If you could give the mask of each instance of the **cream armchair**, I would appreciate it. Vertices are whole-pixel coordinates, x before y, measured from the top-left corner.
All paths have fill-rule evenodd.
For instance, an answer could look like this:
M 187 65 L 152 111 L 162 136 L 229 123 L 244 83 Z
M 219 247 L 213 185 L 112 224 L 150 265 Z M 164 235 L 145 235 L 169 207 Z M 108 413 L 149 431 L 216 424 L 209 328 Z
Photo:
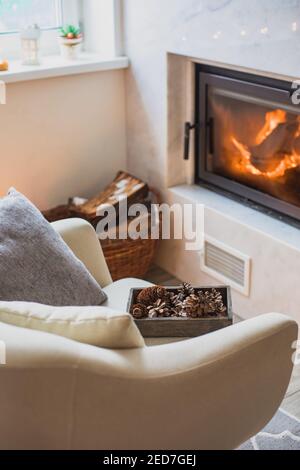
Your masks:
M 7 366 L 0 366 L 0 449 L 233 449 L 261 430 L 273 416 L 282 401 L 290 379 L 292 368 L 292 344 L 297 336 L 297 324 L 281 314 L 267 314 L 203 337 L 177 343 L 126 351 L 99 349 L 46 333 L 0 324 L 0 340 L 5 341 L 7 348 Z M 125 309 L 129 287 L 143 282 L 129 279 L 113 284 L 94 231 L 86 222 L 74 219 L 53 224 L 64 239 L 108 293 L 110 306 Z

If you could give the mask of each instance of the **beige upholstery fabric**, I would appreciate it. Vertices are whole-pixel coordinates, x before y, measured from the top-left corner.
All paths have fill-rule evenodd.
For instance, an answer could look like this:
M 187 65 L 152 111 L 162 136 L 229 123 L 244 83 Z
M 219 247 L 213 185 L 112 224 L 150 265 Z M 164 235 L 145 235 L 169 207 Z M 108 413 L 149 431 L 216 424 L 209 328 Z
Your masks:
M 69 220 L 59 221 L 52 224 L 54 228 L 58 231 L 65 242 L 69 246 L 80 261 L 82 261 L 94 278 L 102 288 L 112 283 L 112 280 L 100 245 L 94 229 L 89 223 L 81 219 L 67 219 Z
M 0 338 L 7 344 L 7 366 L 0 367 L 0 449 L 233 449 L 263 428 L 278 409 L 287 387 L 292 369 L 291 346 L 297 334 L 296 324 L 284 316 L 271 314 L 256 318 L 206 336 L 178 343 L 155 347 L 121 351 L 101 349 L 76 342 L 57 336 L 0 323 Z
M 0 368 L 0 449 L 233 449 L 261 430 L 273 416 L 281 403 L 288 385 L 292 369 L 292 343 L 297 337 L 297 324 L 281 314 L 267 314 L 205 336 L 178 343 L 139 349 L 118 351 L 97 348 L 52 335 L 0 323 L 0 340 L 5 341 L 7 348 L 7 365 Z M 98 259 L 101 266 L 106 265 L 96 244 L 92 244 L 90 254 L 87 242 L 90 238 L 89 230 L 78 230 L 78 222 L 68 222 L 69 237 L 77 254 L 82 254 L 88 268 L 102 278 L 93 259 Z M 59 226 L 66 234 L 63 221 Z
M 108 348 L 116 349 L 144 347 L 144 340 L 134 322 L 132 316 L 126 313 L 118 312 L 107 307 L 56 307 L 34 303 L 20 302 L 0 302 L 0 322 L 31 329 L 47 332 L 88 344 Z

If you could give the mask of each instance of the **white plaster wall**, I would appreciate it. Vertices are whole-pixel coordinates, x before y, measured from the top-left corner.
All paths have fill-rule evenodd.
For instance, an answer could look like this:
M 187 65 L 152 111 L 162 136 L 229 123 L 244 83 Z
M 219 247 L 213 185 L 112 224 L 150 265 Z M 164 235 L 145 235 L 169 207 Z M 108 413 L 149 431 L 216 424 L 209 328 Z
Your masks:
M 264 72 L 294 77 L 300 76 L 300 0 L 185 0 L 124 0 L 124 11 L 126 42 L 126 52 L 131 61 L 131 68 L 126 74 L 128 151 L 128 166 L 130 170 L 163 191 L 164 198 L 170 202 L 185 203 L 187 198 L 166 190 L 169 182 L 179 184 L 184 181 L 185 175 L 181 178 L 182 166 L 172 158 L 178 151 L 178 114 L 184 114 L 184 103 L 180 102 L 178 110 L 174 104 L 173 96 L 184 91 L 183 82 L 174 78 L 174 87 L 167 89 L 167 52 L 259 70 Z M 276 221 L 274 237 L 263 230 L 258 231 L 232 216 L 230 208 L 223 214 L 208 204 L 206 210 L 206 230 L 208 234 L 252 256 L 252 273 L 250 298 L 233 291 L 234 308 L 241 316 L 248 317 L 269 311 L 284 311 L 300 321 L 300 290 L 296 288 L 300 271 L 300 250 L 282 240 L 279 235 L 283 231 L 295 238 L 295 230 Z M 200 271 L 199 254 L 185 252 L 183 242 L 166 241 L 162 244 L 157 259 L 159 264 L 170 272 L 185 280 L 190 280 L 196 284 L 217 282 Z M 183 70 L 181 61 L 174 60 L 168 68 L 184 76 L 187 72 Z M 250 210 L 241 206 L 247 220 Z M 171 121 L 175 122 L 176 129 L 172 128 Z
M 132 171 L 154 183 L 164 184 L 166 177 L 167 116 L 167 51 L 185 55 L 287 75 L 300 76 L 300 0 L 123 0 L 126 54 L 130 57 L 131 67 L 126 76 L 128 147 L 128 164 Z
M 234 311 L 244 318 L 250 318 L 258 314 L 269 312 L 282 312 L 288 314 L 300 323 L 300 292 L 298 287 L 300 268 L 300 239 L 296 229 L 282 223 L 280 234 L 282 241 L 278 240 L 279 228 L 277 221 L 253 210 L 228 199 L 221 200 L 219 196 L 205 189 L 201 189 L 200 197 L 196 187 L 179 186 L 166 193 L 165 198 L 171 204 L 205 203 L 205 234 L 233 248 L 250 257 L 251 261 L 250 296 L 247 297 L 233 289 L 232 294 Z M 157 259 L 161 266 L 178 277 L 196 285 L 220 284 L 219 280 L 214 279 L 200 270 L 200 252 L 186 251 L 184 242 L 177 240 L 161 242 L 161 247 Z
M 7 85 L 7 104 L 0 107 L 0 196 L 4 195 L 9 187 L 14 186 L 26 195 L 42 209 L 66 202 L 70 196 L 76 195 L 85 197 L 90 196 L 97 192 L 114 177 L 117 171 L 126 168 L 126 140 L 124 70 L 116 70 L 25 82 Z

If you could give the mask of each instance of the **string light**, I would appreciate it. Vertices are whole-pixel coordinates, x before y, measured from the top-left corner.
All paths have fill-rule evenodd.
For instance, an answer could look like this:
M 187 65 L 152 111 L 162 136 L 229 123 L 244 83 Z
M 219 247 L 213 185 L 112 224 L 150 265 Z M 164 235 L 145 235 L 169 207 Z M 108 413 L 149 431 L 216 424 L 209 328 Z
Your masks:
M 213 35 L 213 39 L 218 40 L 222 33 L 223 32 L 219 31 L 217 32 Z
M 292 31 L 295 32 L 299 29 L 298 28 L 297 22 L 293 22 L 292 25 Z
M 262 27 L 260 31 L 262 35 L 263 33 L 264 35 L 268 33 L 269 30 L 268 27 L 263 27 L 263 29 Z

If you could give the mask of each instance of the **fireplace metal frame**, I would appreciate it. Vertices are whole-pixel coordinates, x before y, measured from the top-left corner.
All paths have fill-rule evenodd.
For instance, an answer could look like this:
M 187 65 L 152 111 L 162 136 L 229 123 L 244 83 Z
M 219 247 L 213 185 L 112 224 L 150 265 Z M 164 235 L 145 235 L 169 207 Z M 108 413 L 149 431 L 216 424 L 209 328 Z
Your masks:
M 279 214 L 297 220 L 297 225 L 300 221 L 300 208 L 262 192 L 222 176 L 206 171 L 207 152 L 213 152 L 213 141 L 212 137 L 213 125 L 212 116 L 209 115 L 208 98 L 208 86 L 220 87 L 230 93 L 246 95 L 253 102 L 256 98 L 259 102 L 266 101 L 270 107 L 279 105 L 284 109 L 289 109 L 300 113 L 299 106 L 293 105 L 291 101 L 291 83 L 241 72 L 235 72 L 224 69 L 196 64 L 196 101 L 195 105 L 196 115 L 195 149 L 196 175 L 195 182 L 221 192 L 240 201 L 252 206 L 256 209 L 266 209 L 271 210 L 270 214 L 280 218 Z

